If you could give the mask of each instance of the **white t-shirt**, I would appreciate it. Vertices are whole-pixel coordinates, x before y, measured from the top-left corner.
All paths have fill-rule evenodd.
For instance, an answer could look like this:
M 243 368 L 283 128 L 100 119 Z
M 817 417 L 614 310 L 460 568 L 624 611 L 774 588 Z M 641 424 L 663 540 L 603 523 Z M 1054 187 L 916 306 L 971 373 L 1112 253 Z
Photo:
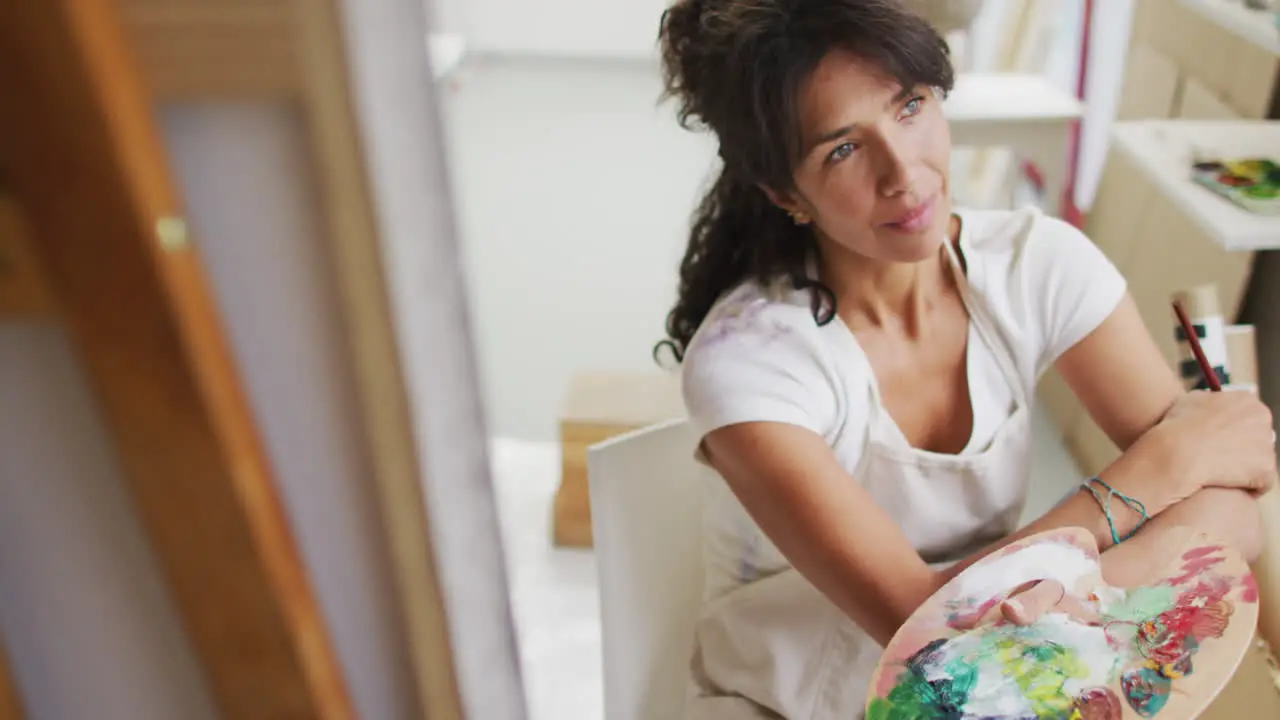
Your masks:
M 751 281 L 728 292 L 713 307 L 686 351 L 682 372 L 684 398 L 690 421 L 700 436 L 725 426 L 750 421 L 774 421 L 802 426 L 824 437 L 842 466 L 854 476 L 868 439 L 868 420 L 874 376 L 866 356 L 854 357 L 837 324 L 818 325 L 813 315 L 810 291 L 797 291 L 782 281 L 767 287 Z M 956 210 L 961 220 L 959 247 L 973 295 L 985 306 L 1005 344 L 1010 348 L 1027 398 L 1033 397 L 1038 380 L 1060 355 L 1099 326 L 1120 303 L 1127 285 L 1112 263 L 1074 226 L 1033 209 L 1015 210 Z M 789 565 L 721 481 L 707 487 L 704 548 L 708 599 Z M 963 454 L 984 450 L 1009 415 L 1015 398 L 989 347 L 970 324 L 967 367 L 974 421 L 972 436 Z

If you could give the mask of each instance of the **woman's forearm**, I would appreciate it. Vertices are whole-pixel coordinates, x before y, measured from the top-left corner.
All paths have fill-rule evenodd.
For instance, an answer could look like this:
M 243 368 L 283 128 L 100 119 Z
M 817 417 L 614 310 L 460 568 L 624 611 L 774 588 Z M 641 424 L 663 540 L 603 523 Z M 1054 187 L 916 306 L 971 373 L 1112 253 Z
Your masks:
M 938 588 L 987 555 L 1030 535 L 1054 529 L 1070 527 L 1082 527 L 1090 531 L 1098 542 L 1100 552 L 1112 544 L 1109 526 L 1102 511 L 1089 492 L 1081 489 L 1026 526 L 968 557 L 964 558 L 943 570 L 939 571 Z
M 1183 489 L 1186 485 L 1186 477 L 1177 466 L 1175 449 L 1168 447 L 1161 436 L 1151 434 L 1137 442 L 1098 476 L 1116 490 L 1143 503 L 1150 517 L 1154 517 L 1188 495 Z M 1067 527 L 1082 527 L 1092 533 L 1101 553 L 1114 545 L 1111 524 L 1097 501 L 1089 491 L 1082 486 L 1072 495 L 1023 528 L 973 555 L 963 559 L 938 573 L 940 586 L 986 555 L 1023 538 L 1040 532 Z M 1112 498 L 1111 505 L 1115 533 L 1124 538 L 1142 523 L 1141 516 L 1129 508 L 1118 498 Z M 1105 499 L 1107 491 L 1099 486 L 1100 495 Z

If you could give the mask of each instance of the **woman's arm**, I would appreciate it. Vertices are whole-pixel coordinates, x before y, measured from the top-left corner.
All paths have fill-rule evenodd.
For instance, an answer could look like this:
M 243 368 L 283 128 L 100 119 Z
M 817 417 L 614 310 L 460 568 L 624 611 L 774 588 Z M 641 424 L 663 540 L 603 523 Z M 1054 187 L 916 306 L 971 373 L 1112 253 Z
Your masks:
M 1146 327 L 1131 296 L 1126 293 L 1121 303 L 1095 330 L 1063 354 L 1056 363 L 1057 370 L 1082 403 L 1091 418 L 1122 451 L 1126 450 L 1140 437 L 1157 424 L 1185 391 Z
M 1092 529 L 1101 550 L 1112 546 L 1110 527 L 1090 494 L 1081 491 L 1020 531 L 940 572 L 928 567 L 897 524 L 841 466 L 823 438 L 812 430 L 780 422 L 743 422 L 716 429 L 704 437 L 703 448 L 709 462 L 720 473 L 750 515 L 792 565 L 873 638 L 885 645 L 905 620 L 943 584 L 982 557 L 1010 543 L 1037 532 L 1072 526 Z M 1270 434 L 1270 416 L 1262 404 L 1246 393 L 1185 394 L 1169 417 L 1137 440 L 1120 458 L 1103 472 L 1103 479 L 1123 493 L 1144 497 L 1154 508 L 1197 493 L 1200 488 L 1191 486 L 1193 459 L 1206 457 L 1228 477 L 1258 478 L 1262 488 L 1276 461 L 1261 433 Z M 1126 534 L 1137 522 L 1119 517 L 1118 531 Z
M 920 557 L 898 525 L 842 467 L 823 438 L 810 430 L 782 423 L 754 422 L 726 426 L 705 436 L 702 447 L 710 464 L 720 473 L 750 515 L 792 565 L 876 641 L 886 645 L 900 626 L 940 585 L 937 575 Z
M 1098 476 L 1120 492 L 1140 500 L 1152 518 L 1221 479 L 1233 478 L 1223 485 L 1246 488 L 1246 478 L 1265 465 L 1265 458 L 1257 458 L 1256 427 L 1267 427 L 1270 420 L 1261 404 L 1243 396 L 1189 397 L 1146 328 L 1131 297 L 1126 293 L 1118 307 L 1091 333 L 1062 354 L 1055 365 L 1093 419 L 1123 453 Z M 1084 527 L 1092 532 L 1101 551 L 1113 546 L 1112 528 L 1091 493 L 1082 488 L 1065 501 L 998 544 L 945 570 L 944 577 L 949 579 L 992 550 L 1029 535 L 1063 526 Z M 1232 529 L 1245 547 L 1259 534 L 1257 513 L 1240 512 Z M 1138 526 L 1141 518 L 1116 500 L 1113 505 L 1116 532 L 1123 537 Z M 1175 406 L 1191 408 L 1199 429 L 1160 425 Z M 1187 443 L 1195 441 L 1202 450 L 1190 452 Z M 1269 486 L 1267 479 L 1255 480 L 1259 487 Z
M 1088 496 L 1078 496 L 1058 506 L 1028 528 L 943 571 L 934 571 L 924 562 L 893 518 L 843 469 L 822 437 L 806 429 L 784 423 L 752 422 L 726 426 L 707 435 L 702 445 L 708 460 L 722 476 L 748 512 L 793 566 L 880 644 L 886 644 L 912 612 L 954 575 L 986 554 L 1029 533 L 1060 527 L 1083 526 L 1102 534 L 1106 524 L 1096 503 Z M 1114 467 L 1110 482 L 1127 487 L 1167 472 L 1179 453 L 1155 444 L 1165 442 L 1157 433 Z
M 1132 497 L 1141 497 L 1152 516 L 1193 494 L 1196 488 L 1190 487 L 1191 477 L 1185 472 L 1187 449 L 1178 439 L 1181 433 L 1152 431 L 1136 440 L 1129 449 L 1098 476 L 1118 491 Z M 979 552 L 952 565 L 941 572 L 941 582 L 946 582 L 987 554 L 1030 535 L 1063 527 L 1080 527 L 1092 532 L 1100 552 L 1114 546 L 1111 526 L 1092 494 L 1082 487 L 1078 491 L 1034 521 Z M 1141 518 L 1126 509 L 1119 500 L 1113 503 L 1115 531 L 1123 537 L 1138 527 Z

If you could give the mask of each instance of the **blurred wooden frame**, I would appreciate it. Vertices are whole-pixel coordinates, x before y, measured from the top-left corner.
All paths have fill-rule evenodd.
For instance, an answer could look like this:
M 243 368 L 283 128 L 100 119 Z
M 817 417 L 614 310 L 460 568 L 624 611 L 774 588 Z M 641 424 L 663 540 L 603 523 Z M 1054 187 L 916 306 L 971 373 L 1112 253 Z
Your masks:
M 186 232 L 183 209 L 153 117 L 153 109 L 113 5 L 95 0 L 4 1 L 0 1 L 0 97 L 0 168 L 21 216 L 9 238 L 40 271 L 18 282 L 30 286 L 38 275 L 54 297 L 89 377 L 125 473 L 126 482 L 222 715 L 240 718 L 303 717 L 339 720 L 353 717 L 344 679 L 278 496 L 264 448 L 228 348 L 198 255 Z
M 0 199 L 0 317 L 57 316 L 72 326 L 119 438 L 122 419 L 134 423 L 122 453 L 136 497 L 222 714 L 235 718 L 280 717 L 346 718 L 355 716 L 340 671 L 278 505 L 256 433 L 234 376 L 193 246 L 179 238 L 170 246 L 156 220 L 183 217 L 149 113 L 151 103 L 195 101 L 283 101 L 297 104 L 305 116 L 321 190 L 365 431 L 389 545 L 421 715 L 441 720 L 464 717 L 463 701 L 426 510 L 419 449 L 396 334 L 383 254 L 347 54 L 348 14 L 375 12 L 362 0 L 207 0 L 0 0 L 0 48 L 33 29 L 57 36 L 53 42 L 28 43 L 22 51 L 84 83 L 78 101 L 95 107 L 80 121 L 119 125 L 121 115 L 150 129 L 128 134 L 116 180 L 143 185 L 135 197 L 109 193 L 117 219 L 129 226 L 135 277 L 151 288 L 134 299 L 159 302 L 143 322 L 159 322 L 178 285 L 192 284 L 178 301 L 187 312 L 166 329 L 158 362 L 204 362 L 223 384 L 214 396 L 187 395 L 222 431 L 202 436 L 221 471 L 224 492 L 240 482 L 236 498 L 212 490 L 184 499 L 203 503 L 214 528 L 196 541 L 170 516 L 173 504 L 185 501 L 163 482 L 174 467 L 149 461 L 145 430 L 164 430 L 128 412 L 116 360 L 97 326 L 106 320 L 85 288 L 112 289 L 109 268 L 76 254 L 86 248 L 85 228 L 59 218 L 47 199 L 53 183 L 35 167 L 35 155 L 0 144 L 0 192 L 8 180 L 26 205 Z M 247 664 L 224 623 L 281 640 Z M 208 539 L 225 534 L 239 542 L 241 572 L 213 558 Z M 53 132 L 0 111 L 0 131 Z M 240 606 L 218 607 L 203 598 L 227 591 L 239 584 Z M 209 378 L 196 366 L 180 384 L 195 394 Z M 518 693 L 518 674 L 492 679 L 500 695 Z M 18 77 L 0 72 L 0 93 L 9 105 Z M 211 409 L 209 404 L 224 391 L 229 400 Z M 192 337 L 190 321 L 208 324 Z M 226 583 L 207 585 L 210 572 Z M 431 82 L 424 61 L 419 78 Z M 227 432 L 240 446 L 226 447 Z M 95 193 L 81 186 L 82 200 Z
M 33 240 L 30 229 L 20 207 L 12 197 L 4 195 L 0 188 L 0 321 L 45 318 L 54 316 L 54 302 L 31 246 Z
M 18 695 L 17 687 L 11 676 L 4 648 L 0 645 L 0 720 L 21 720 L 24 716 L 21 700 Z

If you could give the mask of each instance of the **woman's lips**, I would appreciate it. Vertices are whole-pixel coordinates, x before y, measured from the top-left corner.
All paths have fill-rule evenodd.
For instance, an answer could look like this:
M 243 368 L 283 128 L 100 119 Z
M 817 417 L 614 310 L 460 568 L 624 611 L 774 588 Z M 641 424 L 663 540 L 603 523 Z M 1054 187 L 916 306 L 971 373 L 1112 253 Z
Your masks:
M 896 220 L 885 225 L 897 231 L 907 233 L 917 233 L 929 227 L 933 220 L 937 197 L 936 194 L 910 210 Z

